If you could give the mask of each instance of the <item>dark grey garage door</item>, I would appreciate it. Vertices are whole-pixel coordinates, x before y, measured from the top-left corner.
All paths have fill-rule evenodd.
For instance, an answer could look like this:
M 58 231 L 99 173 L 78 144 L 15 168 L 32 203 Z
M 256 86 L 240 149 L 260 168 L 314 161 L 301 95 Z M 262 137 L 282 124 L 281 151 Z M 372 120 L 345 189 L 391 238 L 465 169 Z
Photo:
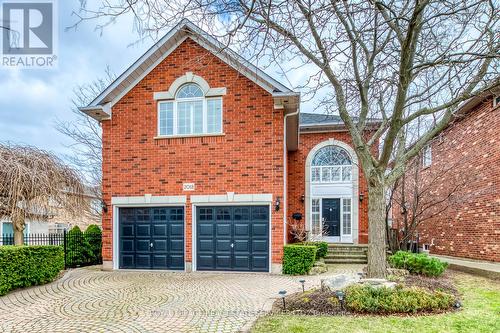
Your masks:
M 236 207 L 197 207 L 197 270 L 203 270 L 262 271 L 266 273 L 269 269 L 269 206 L 238 206 Z
M 181 207 L 149 207 L 147 208 L 119 208 L 119 224 L 120 228 L 119 233 L 119 251 L 120 255 L 119 264 L 119 268 L 132 269 L 165 269 L 180 270 L 184 269 L 184 209 Z

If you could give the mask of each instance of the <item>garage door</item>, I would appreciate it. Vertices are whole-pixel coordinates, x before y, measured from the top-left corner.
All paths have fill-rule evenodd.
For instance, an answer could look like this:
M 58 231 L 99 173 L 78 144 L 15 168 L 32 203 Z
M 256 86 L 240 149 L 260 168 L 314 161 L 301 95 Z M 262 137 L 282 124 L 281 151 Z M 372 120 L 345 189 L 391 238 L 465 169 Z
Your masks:
M 197 207 L 197 270 L 251 271 L 260 271 L 265 272 L 269 271 L 269 206 L 238 206 L 236 207 Z
M 184 270 L 184 209 L 181 207 L 149 207 L 147 208 L 119 208 L 119 267 L 126 269 L 159 269 L 180 270 Z

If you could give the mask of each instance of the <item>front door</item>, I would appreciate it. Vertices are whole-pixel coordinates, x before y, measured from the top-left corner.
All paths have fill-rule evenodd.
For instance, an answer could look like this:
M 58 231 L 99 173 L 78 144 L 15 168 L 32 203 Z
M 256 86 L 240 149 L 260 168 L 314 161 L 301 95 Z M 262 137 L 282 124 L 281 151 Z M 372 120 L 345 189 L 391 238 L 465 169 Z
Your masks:
M 334 237 L 333 241 L 340 241 L 340 199 L 328 199 L 324 198 L 326 199 L 322 199 L 322 210 L 323 230 L 323 234 L 327 237 Z

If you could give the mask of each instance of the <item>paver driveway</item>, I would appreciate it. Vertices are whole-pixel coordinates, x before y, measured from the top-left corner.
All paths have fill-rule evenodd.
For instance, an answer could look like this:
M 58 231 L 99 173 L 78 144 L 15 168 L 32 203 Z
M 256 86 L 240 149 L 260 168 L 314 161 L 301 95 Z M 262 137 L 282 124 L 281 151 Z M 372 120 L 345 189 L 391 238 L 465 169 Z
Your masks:
M 83 268 L 70 271 L 64 277 L 53 283 L 14 292 L 0 298 L 0 332 L 169 332 L 234 332 L 239 330 L 264 312 L 279 290 L 285 289 L 289 292 L 299 291 L 301 287 L 297 277 L 293 277 L 264 274 L 136 272 L 104 272 L 94 268 Z M 361 271 L 362 266 L 350 264 L 327 274 L 354 273 Z M 308 287 L 318 286 L 323 275 L 306 277 Z

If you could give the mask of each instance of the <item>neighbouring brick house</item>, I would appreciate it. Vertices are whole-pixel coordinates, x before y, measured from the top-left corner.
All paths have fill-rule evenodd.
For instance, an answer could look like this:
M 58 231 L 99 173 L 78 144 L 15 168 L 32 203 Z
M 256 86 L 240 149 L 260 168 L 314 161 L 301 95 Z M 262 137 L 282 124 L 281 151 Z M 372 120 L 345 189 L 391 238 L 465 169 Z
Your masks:
M 310 237 L 319 236 L 328 241 L 357 244 L 367 242 L 367 204 L 366 183 L 358 167 L 357 159 L 344 126 L 338 117 L 299 113 L 300 95 L 270 77 L 185 19 L 148 51 L 88 106 L 80 110 L 101 122 L 103 131 L 103 199 L 109 209 L 102 214 L 104 267 L 110 269 L 126 268 L 192 270 L 223 270 L 280 272 L 284 245 L 287 241 L 287 224 L 293 213 L 301 213 Z
M 436 206 L 437 216 L 431 209 L 427 213 L 430 218 L 423 221 L 418 227 L 418 232 L 421 246 L 432 254 L 500 262 L 500 96 L 500 86 L 480 96 L 470 99 L 457 110 L 455 120 L 444 130 L 432 140 L 422 153 L 419 169 L 421 179 L 428 177 L 433 180 L 426 191 L 437 199 L 452 194 L 449 201 L 443 202 L 447 207 Z M 397 206 L 393 211 L 394 227 L 401 230 L 401 211 Z M 440 170 L 448 170 L 439 177 Z

